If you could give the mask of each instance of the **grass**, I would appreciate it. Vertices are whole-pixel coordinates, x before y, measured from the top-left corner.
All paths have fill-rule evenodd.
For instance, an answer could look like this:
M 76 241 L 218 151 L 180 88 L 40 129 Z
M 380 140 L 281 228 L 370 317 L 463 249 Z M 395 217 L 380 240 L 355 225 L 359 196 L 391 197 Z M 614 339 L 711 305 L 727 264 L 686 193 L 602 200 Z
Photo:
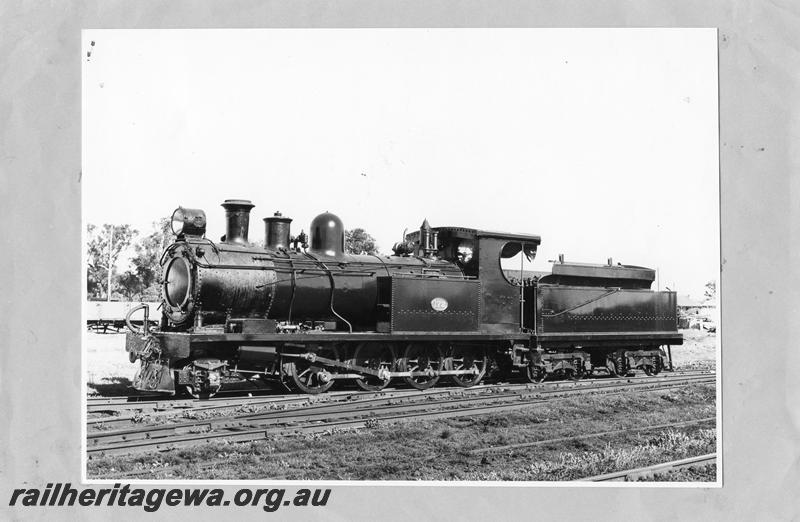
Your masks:
M 472 449 L 521 443 L 632 427 L 661 424 L 715 416 L 715 387 L 707 384 L 665 391 L 630 392 L 617 395 L 574 397 L 540 404 L 508 413 L 402 423 L 386 423 L 376 419 L 362 429 L 333 430 L 304 436 L 279 436 L 249 443 L 234 444 L 222 441 L 187 449 L 122 457 L 96 457 L 87 464 L 89 477 L 123 477 L 135 473 L 138 478 L 237 479 L 431 480 L 570 480 L 713 452 L 717 446 L 713 425 L 693 425 L 659 431 L 633 431 L 621 434 L 535 446 L 482 455 L 469 453 Z M 715 469 L 694 476 L 681 471 L 678 477 L 695 477 L 690 480 L 714 480 Z
M 622 470 L 646 466 L 654 462 L 678 459 L 714 451 L 716 435 L 714 429 L 699 429 L 689 433 L 673 429 L 669 429 L 651 437 L 642 443 L 627 447 L 614 447 L 609 443 L 599 451 L 585 451 L 577 453 L 570 452 L 562 453 L 559 462 L 548 461 L 532 465 L 532 471 L 537 475 L 548 475 L 569 480 L 607 473 L 607 469 Z
M 675 470 L 656 474 L 652 477 L 644 478 L 640 481 L 676 482 L 712 482 L 716 480 L 716 464 L 710 464 L 703 466 L 695 466 L 680 470 Z

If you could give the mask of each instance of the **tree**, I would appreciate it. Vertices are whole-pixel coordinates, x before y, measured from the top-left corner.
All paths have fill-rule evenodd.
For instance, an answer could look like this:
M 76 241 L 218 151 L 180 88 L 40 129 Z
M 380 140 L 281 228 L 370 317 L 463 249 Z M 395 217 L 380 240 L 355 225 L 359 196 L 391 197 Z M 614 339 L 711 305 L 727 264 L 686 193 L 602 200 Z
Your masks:
M 116 287 L 119 293 L 121 293 L 126 300 L 130 301 L 134 300 L 143 293 L 144 289 L 138 276 L 130 270 L 127 270 L 116 278 Z
M 377 254 L 378 248 L 373 237 L 362 228 L 355 228 L 354 230 L 345 230 L 345 251 L 350 254 Z
M 131 268 L 119 277 L 117 281 L 120 292 L 129 300 L 140 299 L 157 299 L 160 290 L 161 270 L 159 263 L 162 253 L 172 240 L 170 229 L 170 223 L 167 217 L 153 223 L 154 232 L 134 243 L 135 256 L 131 260 Z
M 132 239 L 138 232 L 129 225 L 116 225 L 104 224 L 99 230 L 95 225 L 87 224 L 87 291 L 90 298 L 110 300 L 113 292 L 112 282 L 114 277 L 114 269 L 120 254 L 129 247 Z
M 705 289 L 704 297 L 706 301 L 716 301 L 716 282 L 717 281 L 713 280 L 708 282 L 705 286 L 706 290 Z

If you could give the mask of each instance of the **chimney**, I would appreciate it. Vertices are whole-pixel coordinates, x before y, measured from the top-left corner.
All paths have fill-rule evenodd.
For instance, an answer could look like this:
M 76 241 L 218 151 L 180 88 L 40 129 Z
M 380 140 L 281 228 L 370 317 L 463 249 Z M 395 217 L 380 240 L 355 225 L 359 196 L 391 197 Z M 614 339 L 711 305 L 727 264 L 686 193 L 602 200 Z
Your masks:
M 228 244 L 248 245 L 249 214 L 254 205 L 248 200 L 228 199 L 222 205 L 226 212 L 226 234 L 223 241 Z

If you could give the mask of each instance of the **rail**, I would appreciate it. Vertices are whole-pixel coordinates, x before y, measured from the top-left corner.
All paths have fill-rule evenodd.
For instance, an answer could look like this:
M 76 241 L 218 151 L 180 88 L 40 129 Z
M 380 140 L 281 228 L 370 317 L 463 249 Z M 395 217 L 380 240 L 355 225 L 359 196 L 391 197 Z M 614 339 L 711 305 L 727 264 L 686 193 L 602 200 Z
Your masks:
M 707 454 L 659 464 L 633 469 L 616 472 L 579 479 L 582 481 L 603 482 L 616 481 L 628 481 L 661 473 L 676 470 L 684 469 L 697 466 L 701 467 L 717 463 L 717 453 Z
M 254 413 L 168 424 L 149 425 L 119 430 L 109 430 L 101 422 L 95 425 L 96 429 L 87 434 L 87 455 L 134 453 L 144 451 L 163 450 L 196 445 L 222 439 L 233 442 L 244 442 L 262 439 L 266 436 L 293 433 L 310 433 L 337 429 L 366 427 L 375 422 L 400 422 L 424 419 L 438 419 L 507 412 L 529 407 L 551 400 L 561 399 L 587 393 L 604 394 L 624 393 L 633 390 L 654 391 L 686 386 L 695 383 L 715 383 L 714 373 L 708 375 L 649 379 L 632 382 L 545 389 L 487 390 L 471 392 L 467 388 L 458 396 L 443 396 L 439 400 L 425 393 L 407 394 L 394 400 L 381 397 L 334 403 L 315 403 L 290 409 L 280 407 Z M 143 421 L 141 417 L 132 423 Z

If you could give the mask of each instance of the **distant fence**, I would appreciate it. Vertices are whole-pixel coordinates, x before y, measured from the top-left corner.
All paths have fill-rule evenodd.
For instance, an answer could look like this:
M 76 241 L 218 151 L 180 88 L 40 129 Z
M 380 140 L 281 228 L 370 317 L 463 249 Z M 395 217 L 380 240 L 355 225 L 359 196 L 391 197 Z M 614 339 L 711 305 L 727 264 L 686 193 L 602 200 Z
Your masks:
M 130 302 L 102 301 L 88 301 L 84 304 L 86 312 L 87 328 L 91 331 L 95 331 L 100 333 L 117 332 L 121 331 L 125 326 L 125 318 L 128 312 L 133 308 L 143 303 L 139 301 Z M 161 303 L 157 302 L 144 302 L 150 306 L 150 324 L 154 326 L 158 324 L 158 315 L 155 311 Z M 143 312 L 137 312 L 131 322 L 137 326 L 141 326 L 143 322 Z

